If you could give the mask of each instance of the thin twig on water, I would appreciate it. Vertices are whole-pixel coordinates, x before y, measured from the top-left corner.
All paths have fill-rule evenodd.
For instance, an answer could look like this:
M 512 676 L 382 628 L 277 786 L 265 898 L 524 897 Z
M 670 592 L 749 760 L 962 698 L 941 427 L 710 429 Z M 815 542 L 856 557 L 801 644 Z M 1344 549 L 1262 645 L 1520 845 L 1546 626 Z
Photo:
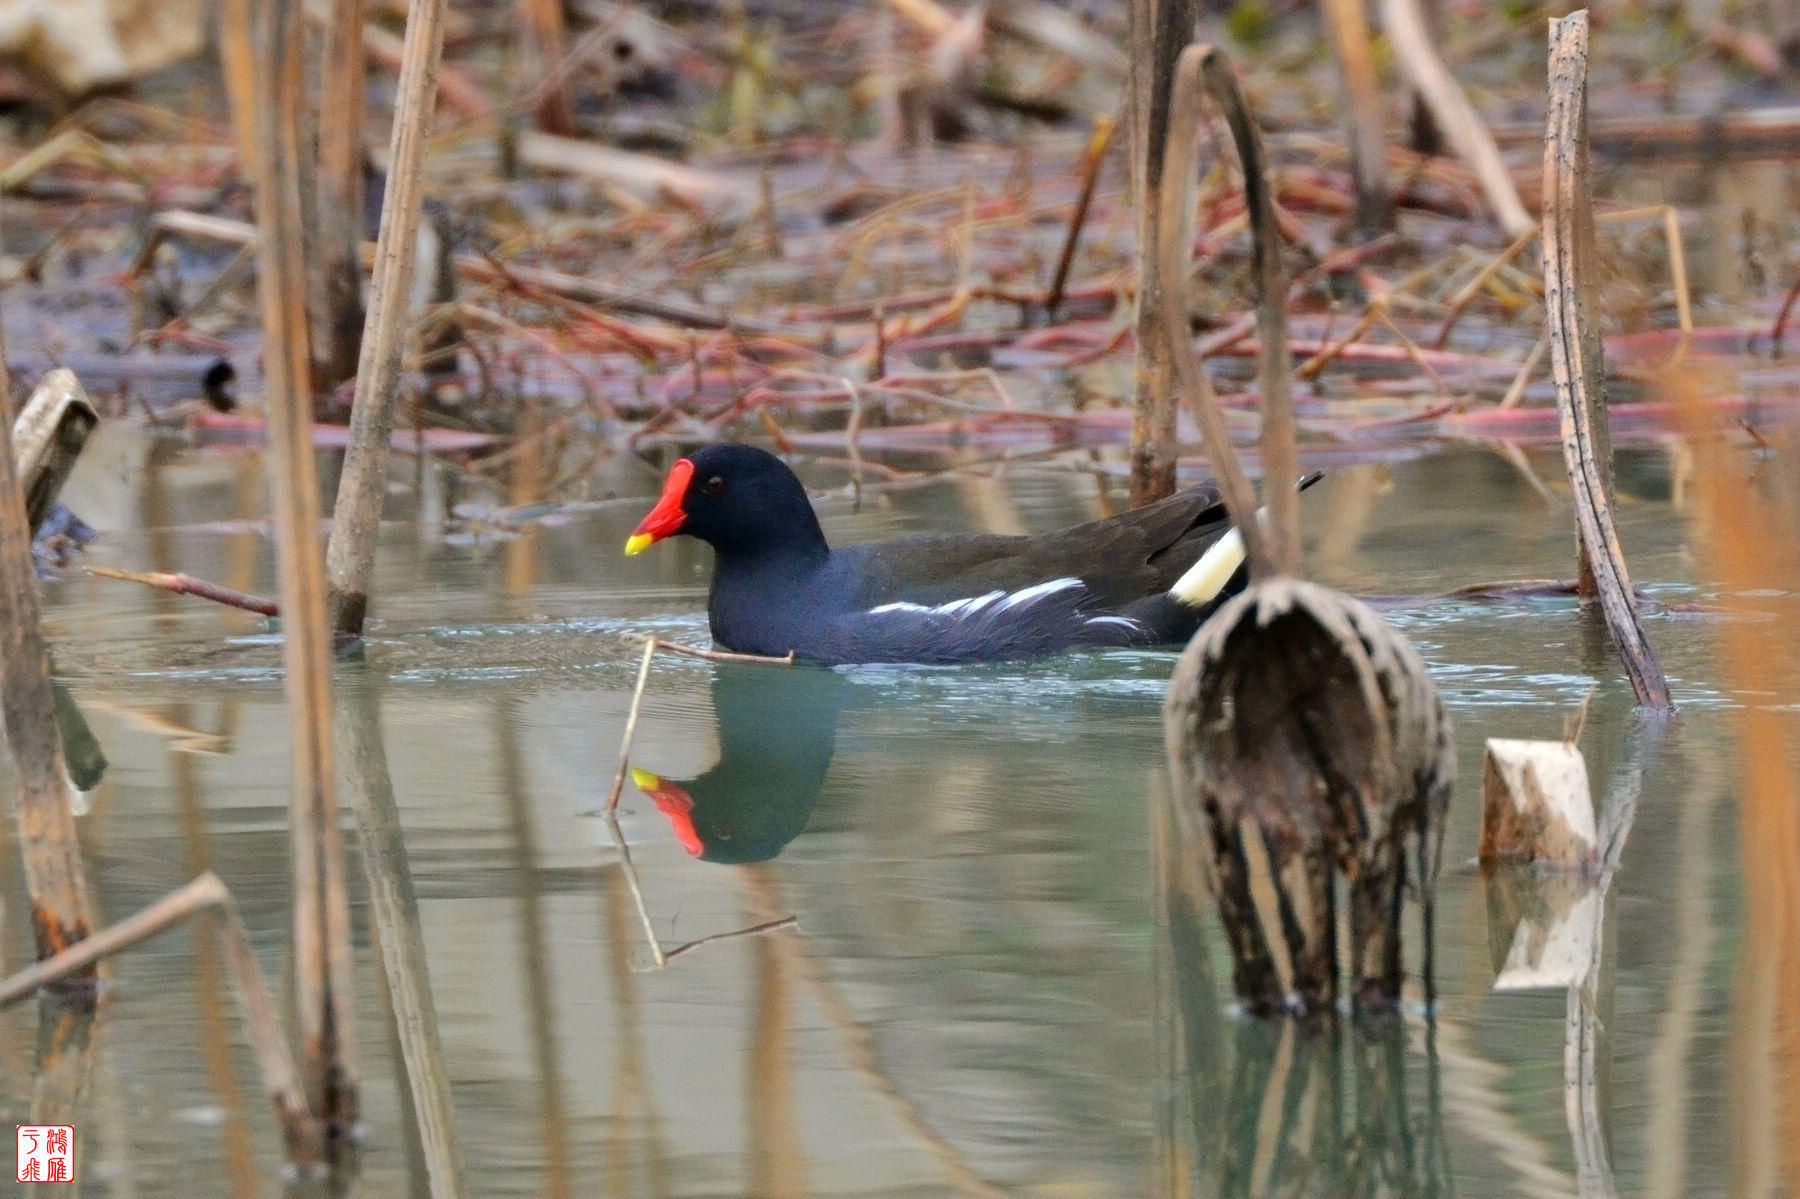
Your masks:
M 235 590 L 213 582 L 183 573 L 157 572 L 137 572 L 102 566 L 85 566 L 85 572 L 93 576 L 135 582 L 174 594 L 194 596 L 271 618 L 279 616 L 279 606 L 275 601 Z
M 1789 317 L 1800 299 L 1800 278 L 1797 278 L 1784 297 L 1771 326 L 1769 336 L 1774 346 L 1779 349 L 1784 336 Z
M 210 871 L 131 916 L 125 918 L 0 981 L 0 1008 L 16 1003 L 61 980 L 87 970 L 101 960 L 168 929 L 196 912 L 219 906 L 229 895 L 223 883 Z
M 663 956 L 664 964 L 701 947 L 723 941 L 764 935 L 779 931 L 798 928 L 798 918 L 792 915 L 748 927 L 710 935 L 677 946 L 666 951 Z
M 620 799 L 629 762 L 629 757 L 654 655 L 658 648 L 658 637 L 645 637 L 644 648 L 620 749 L 618 763 L 604 811 L 610 817 L 614 814 Z
M 792 651 L 783 656 L 770 656 L 709 649 L 684 645 L 657 638 L 655 647 L 658 651 L 715 662 L 735 662 L 780 665 L 793 665 L 797 655 Z
M 642 890 L 632 861 L 628 844 L 615 814 L 609 808 L 603 815 L 620 858 L 620 868 L 625 878 L 640 920 L 655 968 L 660 969 L 666 964 L 666 958 L 648 911 Z

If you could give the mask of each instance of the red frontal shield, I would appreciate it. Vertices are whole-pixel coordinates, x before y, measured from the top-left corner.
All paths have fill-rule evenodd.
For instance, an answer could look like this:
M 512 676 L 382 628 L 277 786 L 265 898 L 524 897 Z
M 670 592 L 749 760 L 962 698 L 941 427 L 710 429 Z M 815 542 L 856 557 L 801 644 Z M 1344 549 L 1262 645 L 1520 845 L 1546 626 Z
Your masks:
M 677 461 L 671 469 L 658 502 L 639 524 L 625 544 L 625 554 L 633 556 L 657 541 L 673 534 L 679 530 L 686 518 L 683 501 L 694 471 L 693 463 L 685 458 Z

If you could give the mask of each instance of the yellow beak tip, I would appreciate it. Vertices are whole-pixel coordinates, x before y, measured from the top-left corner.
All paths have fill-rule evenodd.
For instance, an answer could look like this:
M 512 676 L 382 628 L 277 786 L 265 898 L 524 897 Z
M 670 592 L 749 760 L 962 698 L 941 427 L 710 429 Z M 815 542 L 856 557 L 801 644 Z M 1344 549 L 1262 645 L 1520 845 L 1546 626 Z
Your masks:
M 633 767 L 631 773 L 633 783 L 642 791 L 647 792 L 661 784 L 661 777 L 648 771 Z
M 624 552 L 625 556 L 633 556 L 640 553 L 654 542 L 655 538 L 649 534 L 643 533 L 635 533 L 629 537 L 625 543 Z

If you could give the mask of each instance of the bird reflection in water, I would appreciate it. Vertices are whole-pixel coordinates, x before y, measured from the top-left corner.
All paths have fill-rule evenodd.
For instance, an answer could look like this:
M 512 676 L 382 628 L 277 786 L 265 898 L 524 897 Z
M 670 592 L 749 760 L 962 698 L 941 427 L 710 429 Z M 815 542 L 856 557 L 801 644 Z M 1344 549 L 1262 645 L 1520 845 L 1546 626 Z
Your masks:
M 832 759 L 839 715 L 851 685 L 835 672 L 805 666 L 777 667 L 726 662 L 715 665 L 712 694 L 720 751 L 718 763 L 695 779 L 675 780 L 636 768 L 633 781 L 658 808 L 690 856 L 727 865 L 772 860 L 804 830 L 818 802 Z

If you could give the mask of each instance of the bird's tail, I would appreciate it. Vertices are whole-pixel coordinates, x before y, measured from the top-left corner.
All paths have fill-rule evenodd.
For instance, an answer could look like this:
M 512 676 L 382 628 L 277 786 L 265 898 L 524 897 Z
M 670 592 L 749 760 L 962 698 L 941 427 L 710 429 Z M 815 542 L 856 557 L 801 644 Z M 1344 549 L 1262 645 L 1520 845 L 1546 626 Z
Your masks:
M 1182 604 L 1195 609 L 1203 608 L 1215 601 L 1245 560 L 1245 548 L 1239 531 L 1235 527 L 1229 529 L 1205 551 L 1198 561 L 1184 573 L 1169 590 L 1170 596 Z
M 1204 608 L 1216 601 L 1245 561 L 1245 550 L 1240 532 L 1234 526 L 1210 546 L 1195 564 L 1181 576 L 1169 590 L 1169 595 L 1178 602 L 1195 609 Z M 1323 477 L 1321 472 L 1313 472 L 1299 480 L 1298 487 L 1302 491 Z M 1260 508 L 1257 514 L 1259 520 L 1266 518 L 1267 508 Z

